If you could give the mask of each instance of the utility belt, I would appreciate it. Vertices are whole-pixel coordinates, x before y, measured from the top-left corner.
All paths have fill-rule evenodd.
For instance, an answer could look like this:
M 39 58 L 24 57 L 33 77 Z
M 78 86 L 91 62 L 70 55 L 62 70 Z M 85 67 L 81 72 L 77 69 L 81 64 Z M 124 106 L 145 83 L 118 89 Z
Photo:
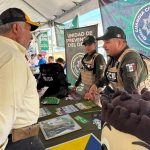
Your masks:
M 34 124 L 30 126 L 29 126 L 16 129 L 13 129 L 11 134 L 10 135 L 12 139 L 12 142 L 16 142 L 21 140 L 29 138 L 29 137 L 38 136 L 39 130 L 39 124 Z

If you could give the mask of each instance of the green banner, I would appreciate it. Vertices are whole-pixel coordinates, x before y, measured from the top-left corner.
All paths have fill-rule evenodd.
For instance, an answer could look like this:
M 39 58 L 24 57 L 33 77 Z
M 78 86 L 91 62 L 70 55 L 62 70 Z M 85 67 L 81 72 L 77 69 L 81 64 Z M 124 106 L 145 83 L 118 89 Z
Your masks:
M 54 23 L 55 27 L 55 33 L 56 39 L 56 43 L 58 47 L 64 47 L 65 43 L 64 45 L 65 42 L 64 41 L 64 27 L 66 27 L 62 24 L 60 24 Z
M 93 36 L 97 37 L 97 25 L 92 25 L 94 26 L 89 26 L 81 28 L 71 29 L 69 29 L 65 30 L 65 48 L 67 64 L 67 77 L 69 82 L 70 82 L 73 86 L 75 82 L 79 75 L 79 68 L 80 64 L 85 52 L 84 53 L 84 48 L 82 44 L 84 38 L 89 35 L 93 35 Z
M 44 32 L 40 33 L 40 34 L 38 38 L 39 46 L 40 52 L 43 51 L 48 51 L 49 49 L 48 37 L 48 33 L 47 32 Z
M 57 46 L 61 47 L 65 47 L 64 32 L 65 29 L 73 29 L 79 27 L 79 18 L 77 14 L 69 23 L 64 24 L 56 23 L 57 22 L 54 23 L 55 29 L 56 40 Z
M 107 4 L 107 0 L 102 0 L 104 1 L 99 0 L 100 8 L 102 17 L 102 21 L 104 30 L 105 31 L 108 26 L 118 26 L 122 28 L 125 32 L 127 37 L 128 46 L 137 50 L 147 56 L 150 57 L 150 1 L 148 0 L 120 0 L 114 1 L 110 3 L 109 1 Z

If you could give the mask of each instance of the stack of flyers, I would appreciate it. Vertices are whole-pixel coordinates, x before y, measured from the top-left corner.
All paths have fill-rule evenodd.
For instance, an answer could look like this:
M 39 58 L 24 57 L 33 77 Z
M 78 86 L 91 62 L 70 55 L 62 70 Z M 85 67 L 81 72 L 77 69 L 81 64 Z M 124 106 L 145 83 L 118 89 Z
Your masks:
M 41 98 L 49 87 L 44 87 L 38 91 L 39 97 L 40 98 Z
M 52 114 L 48 108 L 46 107 L 42 107 L 44 108 L 40 108 L 40 113 L 39 117 L 44 117 Z
M 66 96 L 66 100 L 81 100 L 81 98 L 82 98 L 80 94 L 76 92 L 71 92 L 68 96 L 67 98 Z
M 101 129 L 101 112 L 94 112 L 96 113 L 92 113 L 91 115 L 93 123 L 94 124 L 96 125 L 98 129 Z
M 89 121 L 81 116 L 80 117 L 79 115 L 74 118 L 79 121 L 81 123 L 85 124 L 89 122 Z
M 86 101 L 82 102 L 75 104 L 80 110 L 84 110 L 92 108 L 98 106 L 92 101 Z
M 61 107 L 56 109 L 56 114 L 59 115 L 63 115 L 71 113 L 78 111 L 78 110 L 75 106 L 71 105 L 66 105 L 68 106 Z
M 44 104 L 59 104 L 60 101 L 61 100 L 55 97 L 45 97 L 41 103 Z
M 64 99 L 67 100 L 74 100 L 74 98 L 70 95 L 69 95 Z

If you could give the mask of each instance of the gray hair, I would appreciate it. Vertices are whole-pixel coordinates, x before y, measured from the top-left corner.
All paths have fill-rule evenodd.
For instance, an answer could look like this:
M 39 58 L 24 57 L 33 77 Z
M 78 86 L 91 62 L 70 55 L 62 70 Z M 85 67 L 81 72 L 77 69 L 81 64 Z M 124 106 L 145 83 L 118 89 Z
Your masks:
M 0 35 L 10 32 L 12 28 L 12 25 L 15 23 L 22 25 L 26 24 L 24 23 L 26 22 L 11 22 L 13 23 L 9 23 L 2 25 L 0 25 Z

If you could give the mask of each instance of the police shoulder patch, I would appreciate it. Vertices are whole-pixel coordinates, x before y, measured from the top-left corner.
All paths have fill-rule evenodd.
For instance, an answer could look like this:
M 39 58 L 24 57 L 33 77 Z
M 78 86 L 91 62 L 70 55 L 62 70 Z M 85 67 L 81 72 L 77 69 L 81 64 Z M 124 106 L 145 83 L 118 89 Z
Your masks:
M 131 64 L 126 64 L 127 73 L 128 72 L 132 72 L 136 71 L 137 67 L 138 66 L 134 63 L 129 63 Z

